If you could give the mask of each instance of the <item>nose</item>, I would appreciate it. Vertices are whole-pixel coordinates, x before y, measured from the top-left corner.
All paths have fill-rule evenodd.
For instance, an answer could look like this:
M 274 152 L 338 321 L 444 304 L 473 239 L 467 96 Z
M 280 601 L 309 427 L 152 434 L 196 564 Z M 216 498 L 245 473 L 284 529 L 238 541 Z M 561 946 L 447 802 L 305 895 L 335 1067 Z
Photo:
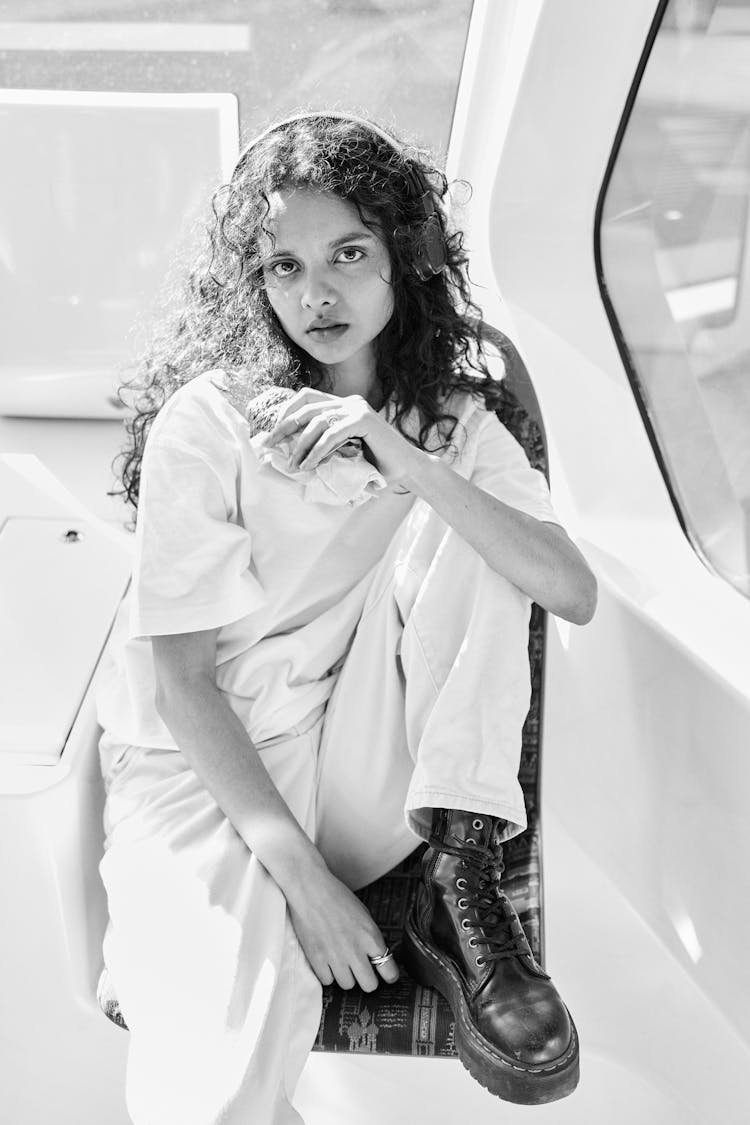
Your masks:
M 321 268 L 308 268 L 305 274 L 301 298 L 302 307 L 312 310 L 328 307 L 335 305 L 338 299 L 338 294 L 330 279 L 326 270 Z

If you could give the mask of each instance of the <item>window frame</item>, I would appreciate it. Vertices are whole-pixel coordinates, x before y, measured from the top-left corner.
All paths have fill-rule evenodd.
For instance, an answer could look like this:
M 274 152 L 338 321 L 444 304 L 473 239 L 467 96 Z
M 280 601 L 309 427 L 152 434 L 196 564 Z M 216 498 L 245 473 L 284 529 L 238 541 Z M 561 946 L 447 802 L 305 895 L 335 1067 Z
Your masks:
M 618 352 L 649 442 L 680 527 L 689 544 L 708 571 L 731 587 L 741 598 L 746 596 L 741 589 L 724 575 L 706 553 L 699 538 L 692 532 L 682 508 L 672 474 L 662 450 L 659 438 L 650 417 L 647 400 L 622 327 L 609 294 L 608 284 L 604 270 L 602 250 L 602 227 L 604 207 L 612 179 L 657 36 L 661 30 L 670 0 L 659 0 L 647 34 L 623 108 L 597 197 L 593 228 L 593 245 L 596 279 L 600 296 Z M 735 296 L 735 308 L 739 298 L 740 278 Z

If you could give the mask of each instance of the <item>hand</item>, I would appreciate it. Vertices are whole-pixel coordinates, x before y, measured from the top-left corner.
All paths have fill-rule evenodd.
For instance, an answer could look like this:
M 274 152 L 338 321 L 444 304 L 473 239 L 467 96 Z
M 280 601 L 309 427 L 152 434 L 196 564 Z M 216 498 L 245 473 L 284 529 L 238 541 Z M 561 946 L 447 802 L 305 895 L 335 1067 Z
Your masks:
M 292 891 L 285 890 L 290 917 L 300 943 L 314 972 L 324 986 L 334 982 L 346 990 L 357 984 L 366 992 L 374 991 L 380 982 L 378 976 L 390 984 L 399 979 L 399 970 L 394 958 L 379 966 L 373 967 L 367 958 L 382 955 L 387 944 L 380 930 L 367 909 L 352 891 L 321 863 L 311 874 L 309 870 Z
M 280 413 L 278 421 L 266 439 L 269 446 L 284 438 L 292 438 L 295 442 L 294 452 L 290 460 L 290 467 L 313 468 L 345 442 L 355 438 L 361 439 L 370 454 L 368 458 L 389 484 L 409 485 L 409 480 L 424 469 L 425 461 L 431 459 L 430 455 L 412 445 L 394 428 L 372 409 L 361 395 L 336 396 L 311 388 L 303 388 L 291 398 Z

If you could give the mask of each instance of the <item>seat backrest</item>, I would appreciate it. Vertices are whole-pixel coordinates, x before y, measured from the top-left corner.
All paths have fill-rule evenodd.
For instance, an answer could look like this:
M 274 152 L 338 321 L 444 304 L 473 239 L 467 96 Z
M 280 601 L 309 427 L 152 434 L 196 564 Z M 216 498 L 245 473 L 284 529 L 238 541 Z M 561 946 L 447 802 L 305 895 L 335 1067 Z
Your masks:
M 508 336 L 481 320 L 479 326 L 483 341 L 495 349 L 502 359 L 505 371 L 501 384 L 505 399 L 503 406 L 497 412 L 500 419 L 522 446 L 533 467 L 543 472 L 549 484 L 546 436 L 540 406 L 528 371 L 517 349 Z

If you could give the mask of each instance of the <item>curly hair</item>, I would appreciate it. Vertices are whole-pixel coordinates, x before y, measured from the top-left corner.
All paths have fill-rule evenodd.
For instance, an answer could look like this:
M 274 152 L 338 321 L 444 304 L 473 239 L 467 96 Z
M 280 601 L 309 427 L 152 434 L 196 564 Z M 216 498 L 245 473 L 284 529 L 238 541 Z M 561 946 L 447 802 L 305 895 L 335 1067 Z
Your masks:
M 131 393 L 134 412 L 125 425 L 129 441 L 121 453 L 123 489 L 116 491 L 137 509 L 142 456 L 150 426 L 162 406 L 179 388 L 209 369 L 222 368 L 234 397 L 248 400 L 271 385 L 296 389 L 308 386 L 331 390 L 324 369 L 288 337 L 272 309 L 263 282 L 263 250 L 271 194 L 283 188 L 309 188 L 334 194 L 356 206 L 363 224 L 376 229 L 390 256 L 394 312 L 375 342 L 376 372 L 385 400 L 394 397 L 394 423 L 407 441 L 423 449 L 432 427 L 453 422 L 439 450 L 449 443 L 459 419 L 442 409 L 442 398 L 461 390 L 483 395 L 487 410 L 496 410 L 501 400 L 500 384 L 489 373 L 480 333 L 479 308 L 471 301 L 462 232 L 448 230 L 442 203 L 449 189 L 445 176 L 427 161 L 422 151 L 387 141 L 362 121 L 323 113 L 298 118 L 273 127 L 244 150 L 228 182 L 214 192 L 208 238 L 186 281 L 180 307 L 158 335 L 136 370 L 135 378 L 120 386 L 120 399 L 126 406 Z M 422 281 L 413 267 L 425 214 L 424 204 L 413 191 L 415 169 L 430 194 L 445 239 L 447 263 L 443 272 Z M 405 433 L 400 420 L 415 406 L 421 423 L 417 440 Z

